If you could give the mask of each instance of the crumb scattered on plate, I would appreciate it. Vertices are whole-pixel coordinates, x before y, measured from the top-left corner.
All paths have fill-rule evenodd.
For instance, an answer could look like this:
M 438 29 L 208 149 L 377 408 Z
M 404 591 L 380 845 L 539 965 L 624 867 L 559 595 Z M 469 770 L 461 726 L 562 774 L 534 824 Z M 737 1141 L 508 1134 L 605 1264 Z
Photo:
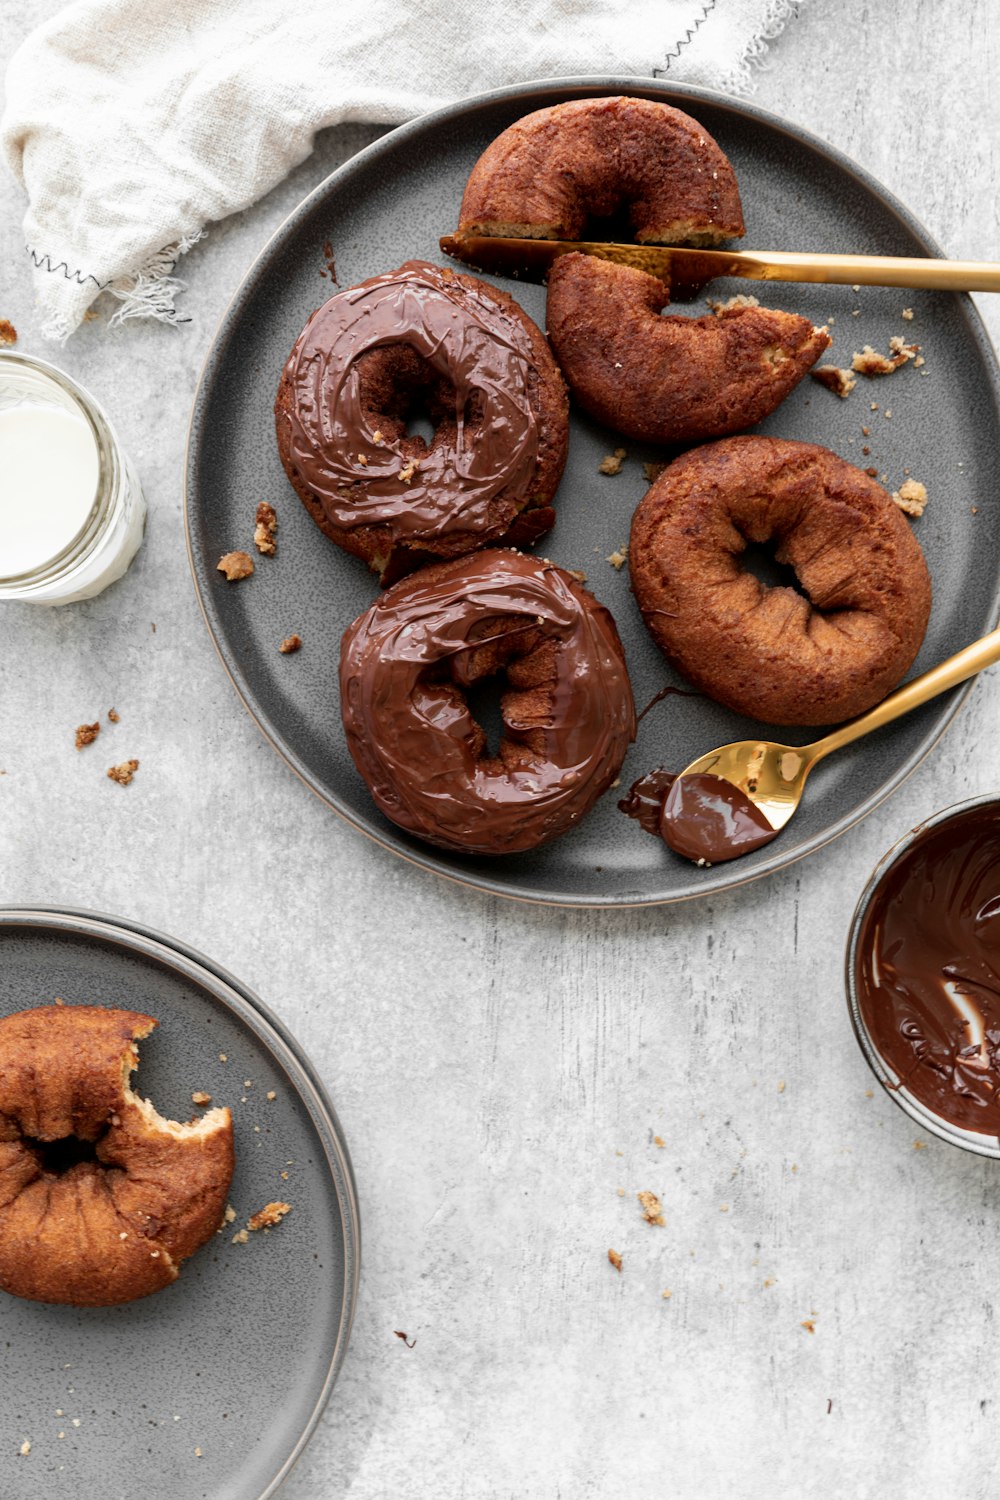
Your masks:
M 210 1104 L 212 1100 L 212 1096 L 208 1093 L 201 1090 L 193 1092 L 191 1096 L 192 1102 L 198 1106 L 204 1106 Z
M 254 543 L 259 553 L 266 555 L 275 555 L 276 549 L 277 517 L 273 506 L 268 501 L 262 501 L 257 504 L 255 521 Z
M 607 476 L 615 476 L 620 473 L 623 463 L 627 456 L 627 451 L 623 448 L 617 448 L 612 455 L 605 456 L 598 466 L 598 472 Z
M 871 377 L 889 375 L 920 354 L 920 346 L 915 344 L 907 344 L 901 335 L 893 335 L 890 340 L 890 356 L 882 355 L 866 344 L 860 353 L 855 351 L 852 358 L 852 369 L 864 375 Z
M 248 1230 L 253 1231 L 275 1227 L 291 1210 L 291 1205 L 285 1202 L 275 1201 L 269 1203 L 248 1220 Z
M 107 715 L 109 722 L 116 724 L 120 722 L 120 716 L 115 708 L 111 708 Z
M 623 544 L 605 559 L 618 571 L 624 566 L 627 560 L 628 550 L 628 544 Z
M 302 638 L 297 634 L 292 634 L 283 640 L 280 644 L 278 649 L 281 654 L 292 654 L 300 650 L 302 646 Z
M 12 345 L 16 343 L 18 335 L 14 326 L 8 319 L 0 319 L 0 344 L 7 345 Z
M 913 517 L 920 517 L 923 513 L 928 500 L 926 488 L 922 483 L 913 479 L 907 479 L 900 487 L 898 491 L 892 492 L 891 499 L 904 513 Z
M 244 551 L 234 551 L 224 555 L 217 565 L 217 570 L 223 572 L 229 581 L 239 581 L 252 575 L 254 571 L 254 564 L 252 558 Z
M 129 759 L 109 768 L 106 773 L 108 778 L 123 786 L 128 786 L 132 781 L 140 763 L 138 759 Z
M 100 731 L 100 721 L 89 724 L 80 724 L 75 731 L 75 747 L 78 751 L 95 741 Z
M 622 1257 L 616 1250 L 608 1248 L 607 1257 L 611 1265 L 620 1273 L 622 1269 Z

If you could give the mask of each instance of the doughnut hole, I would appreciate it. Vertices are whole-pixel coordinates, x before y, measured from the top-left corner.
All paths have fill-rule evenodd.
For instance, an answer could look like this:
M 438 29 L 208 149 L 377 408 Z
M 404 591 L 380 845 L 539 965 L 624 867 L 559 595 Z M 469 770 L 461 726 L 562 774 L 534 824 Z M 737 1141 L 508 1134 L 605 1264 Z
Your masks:
M 546 733 L 552 722 L 552 694 L 558 667 L 558 641 L 546 636 L 540 626 L 509 616 L 484 618 L 469 631 L 470 647 L 429 670 L 421 687 L 454 722 L 456 732 L 464 736 L 471 758 L 490 776 L 528 770 L 547 752 Z M 487 723 L 480 722 L 477 711 Z

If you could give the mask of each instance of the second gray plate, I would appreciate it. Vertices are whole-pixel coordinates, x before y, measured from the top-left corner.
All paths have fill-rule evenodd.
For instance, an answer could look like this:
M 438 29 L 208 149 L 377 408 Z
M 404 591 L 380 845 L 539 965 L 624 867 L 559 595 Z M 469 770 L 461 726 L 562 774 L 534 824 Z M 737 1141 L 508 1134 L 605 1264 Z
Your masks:
M 703 871 L 674 855 L 616 810 L 617 792 L 609 792 L 575 831 L 541 850 L 502 859 L 468 858 L 440 852 L 402 833 L 378 813 L 347 752 L 340 721 L 336 667 L 342 630 L 375 598 L 374 578 L 320 535 L 286 481 L 274 444 L 272 404 L 283 362 L 310 312 L 333 292 L 324 245 L 333 249 L 339 285 L 345 287 L 416 257 L 441 263 L 437 237 L 454 229 L 466 176 L 486 145 L 519 116 L 574 97 L 627 93 L 666 101 L 702 120 L 735 164 L 747 220 L 746 247 L 911 255 L 941 254 L 917 222 L 868 175 L 826 144 L 744 102 L 649 80 L 589 78 L 520 86 L 462 102 L 389 133 L 321 184 L 286 221 L 249 272 L 219 328 L 195 401 L 188 454 L 187 525 L 192 570 L 208 627 L 235 685 L 260 727 L 291 766 L 330 807 L 390 850 L 448 877 L 507 896 L 558 904 L 605 906 L 669 902 L 730 887 L 814 852 L 877 806 L 920 761 L 947 725 L 967 689 L 960 689 L 823 763 L 793 824 L 772 844 L 736 862 Z M 844 366 L 865 343 L 885 351 L 894 333 L 921 344 L 926 363 L 859 386 L 843 401 L 807 379 L 758 430 L 826 445 L 862 467 L 873 466 L 893 490 L 910 474 L 927 485 L 931 503 L 916 528 L 933 576 L 935 606 L 915 672 L 933 665 L 990 629 L 996 617 L 1000 547 L 1000 384 L 992 350 L 970 299 L 959 295 L 791 285 L 772 290 L 720 281 L 711 296 L 756 289 L 764 301 L 830 324 L 833 361 Z M 641 462 L 663 459 L 663 451 L 628 442 L 628 460 L 618 478 L 600 476 L 597 465 L 622 440 L 574 411 L 568 467 L 557 496 L 558 522 L 539 549 L 566 567 L 581 569 L 620 627 L 638 706 L 676 678 L 648 636 L 622 572 L 606 561 L 627 539 L 632 512 L 647 488 Z M 657 764 L 679 768 L 712 746 L 763 731 L 703 697 L 669 697 L 644 719 L 621 776 L 623 786 Z M 251 581 L 229 586 L 215 566 L 223 552 L 250 546 L 256 501 L 275 502 L 281 523 L 278 556 L 261 560 Z M 496 280 L 544 327 L 545 289 Z M 305 644 L 298 655 L 279 656 L 277 643 L 297 631 Z M 766 736 L 803 744 L 816 732 L 767 731 Z
M 164 1113 L 185 1121 L 192 1113 L 191 1092 L 202 1089 L 233 1109 L 237 1162 L 230 1197 L 239 1217 L 183 1265 L 178 1281 L 153 1296 L 115 1308 L 78 1308 L 26 1302 L 0 1293 L 0 1494 L 7 1500 L 74 1500 L 82 1496 L 126 1500 L 264 1500 L 273 1495 L 302 1450 L 326 1404 L 349 1339 L 358 1283 L 361 1230 L 349 1157 L 326 1093 L 289 1033 L 239 981 L 169 938 L 82 912 L 0 910 L 0 1015 L 61 999 L 144 1010 L 161 1023 L 143 1045 L 135 1087 Z M 250 1215 L 272 1200 L 288 1201 L 293 1210 L 278 1228 L 234 1244 L 233 1237 Z

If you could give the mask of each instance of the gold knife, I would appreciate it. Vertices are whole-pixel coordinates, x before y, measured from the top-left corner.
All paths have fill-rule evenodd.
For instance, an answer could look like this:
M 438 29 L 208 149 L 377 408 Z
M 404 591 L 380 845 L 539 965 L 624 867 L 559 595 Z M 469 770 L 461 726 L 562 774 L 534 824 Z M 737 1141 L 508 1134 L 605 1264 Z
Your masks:
M 1000 291 L 1000 264 L 977 262 L 863 255 L 740 251 L 492 236 L 446 235 L 439 240 L 442 252 L 480 270 L 541 282 L 557 257 L 574 251 L 640 269 L 665 281 L 675 297 L 693 296 L 716 277 L 736 277 L 757 281 L 802 282 L 965 291 Z

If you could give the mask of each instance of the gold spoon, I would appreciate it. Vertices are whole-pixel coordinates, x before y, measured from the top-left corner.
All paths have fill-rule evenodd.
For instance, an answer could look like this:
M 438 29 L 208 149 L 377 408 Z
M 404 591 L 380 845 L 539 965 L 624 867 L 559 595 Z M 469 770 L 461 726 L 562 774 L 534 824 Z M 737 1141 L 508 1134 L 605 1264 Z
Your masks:
M 759 740 L 746 740 L 725 745 L 697 758 L 681 772 L 678 779 L 700 774 L 719 777 L 733 784 L 762 812 L 775 832 L 782 830 L 797 809 L 809 773 L 825 756 L 903 715 L 971 677 L 1000 660 L 1000 627 L 889 695 L 874 708 L 810 745 L 792 746 Z

